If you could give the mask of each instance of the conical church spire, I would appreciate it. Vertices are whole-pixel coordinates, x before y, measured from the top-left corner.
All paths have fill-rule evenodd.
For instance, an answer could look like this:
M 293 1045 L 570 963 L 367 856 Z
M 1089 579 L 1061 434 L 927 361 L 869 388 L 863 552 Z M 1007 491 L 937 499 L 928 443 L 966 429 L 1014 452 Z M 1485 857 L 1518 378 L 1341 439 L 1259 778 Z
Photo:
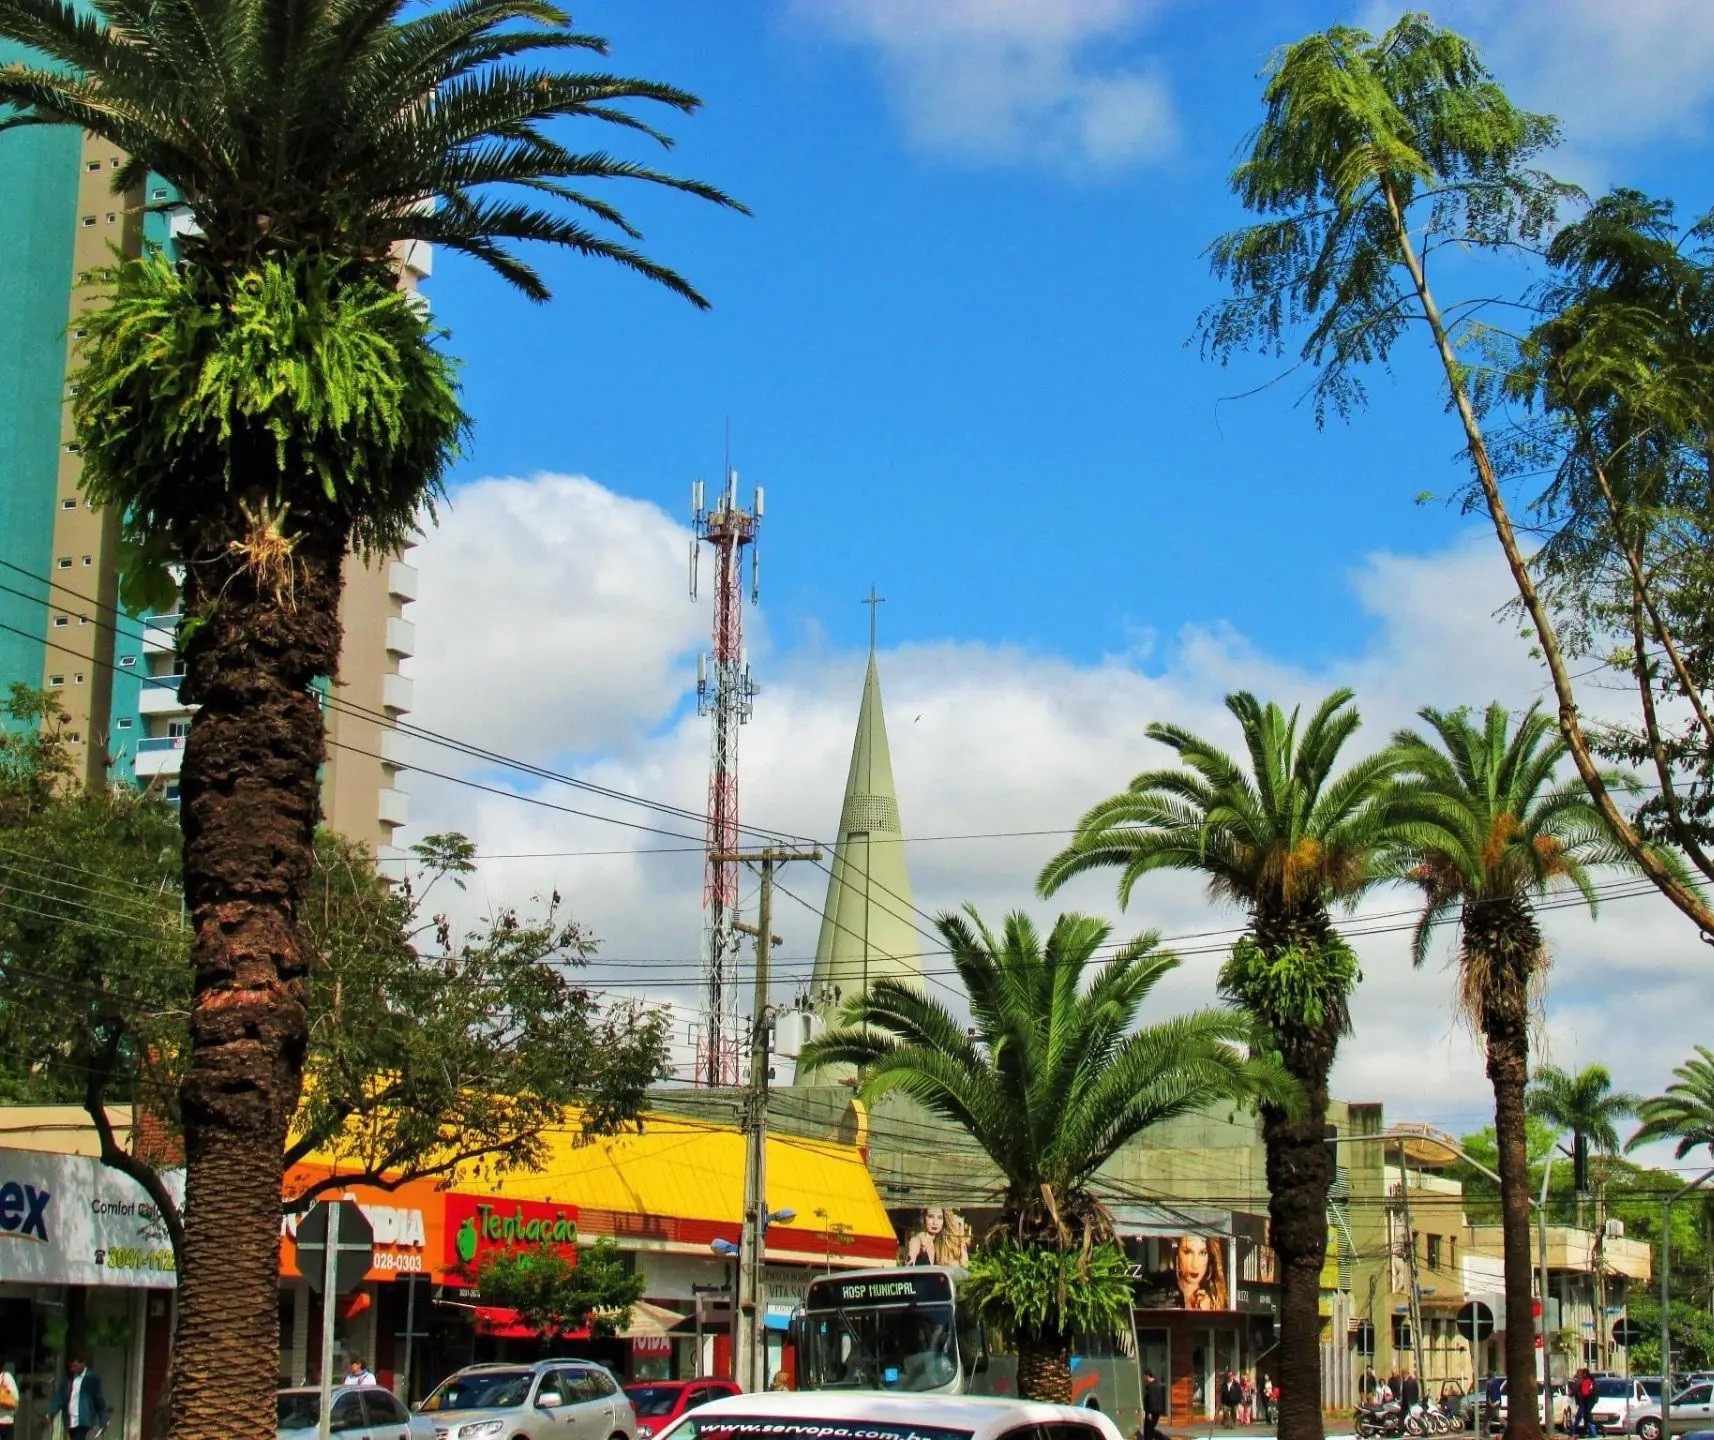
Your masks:
M 872 591 L 865 603 L 871 606 L 871 647 L 812 979 L 812 992 L 819 1002 L 829 1001 L 835 989 L 846 1000 L 882 977 L 920 980 L 923 941 L 916 928 L 904 843 L 883 710 L 875 641 L 875 608 L 882 600 Z

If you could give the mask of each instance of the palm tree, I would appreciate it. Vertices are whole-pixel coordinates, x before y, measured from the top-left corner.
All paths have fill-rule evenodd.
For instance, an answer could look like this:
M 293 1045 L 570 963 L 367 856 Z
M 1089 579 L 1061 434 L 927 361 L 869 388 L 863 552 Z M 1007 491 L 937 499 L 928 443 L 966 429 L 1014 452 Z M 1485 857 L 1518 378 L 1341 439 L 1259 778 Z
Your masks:
M 1591 1150 L 1609 1156 L 1619 1153 L 1618 1121 L 1635 1116 L 1641 1099 L 1629 1092 L 1615 1091 L 1610 1073 L 1604 1066 L 1595 1063 L 1573 1074 L 1550 1065 L 1538 1066 L 1525 1102 L 1529 1113 L 1573 1135 L 1574 1185 L 1580 1201 L 1589 1191 L 1589 1158 Z
M 1455 917 L 1458 929 L 1458 1006 L 1482 1035 L 1494 1098 L 1507 1312 L 1515 1317 L 1531 1313 L 1530 1202 L 1526 1129 L 1529 1027 L 1533 998 L 1548 966 L 1548 949 L 1536 921 L 1532 900 L 1563 886 L 1573 887 L 1596 909 L 1589 870 L 1624 857 L 1580 778 L 1556 779 L 1569 746 L 1535 705 L 1513 722 L 1505 708 L 1493 703 L 1477 725 L 1466 711 L 1420 710 L 1434 738 L 1404 729 L 1393 738 L 1411 838 L 1392 855 L 1398 874 L 1422 888 L 1426 903 L 1413 935 L 1413 962 L 1424 963 L 1435 926 Z M 1507 1326 L 1506 1369 L 1511 1394 L 1533 1393 L 1535 1367 L 1534 1337 L 1526 1325 Z M 1539 1418 L 1531 1407 L 1514 1407 L 1509 1423 L 1512 1436 L 1539 1436 Z M 1629 776 L 1609 771 L 1601 779 L 1612 790 L 1635 788 Z
M 1643 1123 L 1627 1144 L 1627 1151 L 1656 1140 L 1676 1139 L 1675 1157 L 1681 1160 L 1698 1147 L 1705 1147 L 1714 1155 L 1714 1053 L 1707 1046 L 1697 1045 L 1693 1056 L 1673 1071 L 1674 1081 L 1663 1094 L 1641 1101 L 1636 1110 Z
M 1299 715 L 1241 692 L 1225 701 L 1241 728 L 1248 764 L 1176 725 L 1153 723 L 1146 733 L 1178 754 L 1181 767 L 1145 772 L 1084 816 L 1070 845 L 1044 868 L 1038 884 L 1049 895 L 1074 876 L 1099 868 L 1119 868 L 1119 901 L 1126 904 L 1137 881 L 1153 871 L 1178 870 L 1205 876 L 1214 897 L 1246 908 L 1250 923 L 1220 975 L 1221 992 L 1252 1015 L 1265 1048 L 1275 1051 L 1306 1097 L 1302 1108 L 1262 1104 L 1273 1241 L 1280 1265 L 1279 1432 L 1283 1440 L 1314 1440 L 1323 1433 L 1320 1358 L 1320 1278 L 1325 1259 L 1331 1167 L 1326 1142 L 1329 1077 L 1340 1039 L 1349 1030 L 1349 993 L 1359 977 L 1357 959 L 1333 926 L 1330 907 L 1359 897 L 1374 880 L 1374 857 L 1392 833 L 1384 799 L 1397 761 L 1388 753 L 1363 757 L 1336 775 L 1338 755 L 1361 723 L 1348 689 L 1330 693 L 1300 730 Z
M 126 154 L 113 184 L 139 205 L 146 184 L 175 187 L 193 222 L 176 265 L 145 256 L 102 274 L 106 305 L 89 316 L 74 404 L 88 499 L 118 512 L 138 563 L 129 597 L 140 597 L 175 564 L 183 575 L 183 698 L 198 705 L 180 773 L 185 897 L 194 932 L 195 1006 L 182 1105 L 187 1156 L 186 1225 L 172 1384 L 176 1436 L 270 1436 L 281 1154 L 300 1090 L 307 1032 L 304 954 L 295 919 L 312 864 L 325 736 L 316 682 L 337 673 L 341 566 L 351 549 L 385 555 L 414 530 L 467 432 L 452 366 L 428 320 L 398 290 L 391 254 L 407 242 L 430 242 L 475 258 L 533 300 L 549 292 L 516 247 L 539 241 L 627 267 L 703 306 L 691 284 L 635 247 L 636 229 L 597 191 L 605 180 L 632 180 L 730 204 L 716 189 L 605 154 L 569 149 L 554 121 L 586 119 L 667 142 L 629 102 L 691 113 L 700 102 L 672 86 L 576 68 L 606 48 L 546 0 L 456 0 L 438 9 L 382 0 L 0 0 L 0 38 L 41 59 L 0 67 L 0 135 L 21 125 L 75 124 Z
M 936 920 L 968 999 L 971 1027 L 909 983 L 884 978 L 844 1006 L 836 1027 L 807 1046 L 799 1063 L 803 1073 L 833 1065 L 858 1067 L 865 1101 L 898 1091 L 967 1131 L 1000 1173 L 1002 1222 L 971 1266 L 988 1315 L 1005 1323 L 1019 1345 L 1019 1390 L 1024 1397 L 1070 1402 L 1070 1336 L 1078 1331 L 1100 1333 L 1129 1322 L 1131 1287 L 1108 1217 L 1092 1188 L 1099 1168 L 1128 1140 L 1163 1121 L 1218 1101 L 1247 1100 L 1260 1093 L 1289 1106 L 1289 1084 L 1271 1062 L 1247 1058 L 1248 1020 L 1235 1012 L 1213 1009 L 1137 1026 L 1155 985 L 1180 963 L 1148 932 L 1095 963 L 1112 930 L 1103 921 L 1071 913 L 1059 916 L 1044 943 L 1031 920 L 1013 912 L 996 936 L 972 909 Z

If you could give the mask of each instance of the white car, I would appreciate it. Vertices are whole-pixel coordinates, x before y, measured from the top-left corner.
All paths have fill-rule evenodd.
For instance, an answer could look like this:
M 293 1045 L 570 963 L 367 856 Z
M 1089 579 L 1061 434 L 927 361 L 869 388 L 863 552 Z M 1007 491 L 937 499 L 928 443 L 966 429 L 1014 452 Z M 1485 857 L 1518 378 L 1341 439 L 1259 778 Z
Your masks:
M 684 1415 L 660 1440 L 1015 1440 L 1125 1440 L 1115 1423 L 1105 1414 L 1088 1407 L 1053 1405 L 1010 1399 L 921 1394 L 823 1391 L 757 1393 L 716 1400 Z
M 1597 1427 L 1604 1433 L 1621 1433 L 1630 1429 L 1628 1422 L 1632 1411 L 1658 1402 L 1661 1388 L 1659 1380 L 1646 1377 L 1625 1377 L 1604 1376 L 1596 1378 L 1596 1397 L 1592 1412 Z

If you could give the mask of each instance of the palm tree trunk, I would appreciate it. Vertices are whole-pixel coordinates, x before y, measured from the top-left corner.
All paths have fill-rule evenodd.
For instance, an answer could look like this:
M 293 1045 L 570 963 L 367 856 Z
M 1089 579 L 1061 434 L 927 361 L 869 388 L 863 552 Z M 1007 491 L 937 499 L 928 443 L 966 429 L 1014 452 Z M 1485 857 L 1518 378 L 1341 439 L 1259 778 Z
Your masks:
M 1323 1440 L 1320 1334 L 1321 1275 L 1326 1257 L 1328 1200 L 1332 1177 L 1326 1142 L 1328 1081 L 1335 1045 L 1324 1036 L 1317 1042 L 1285 1046 L 1284 1061 L 1302 1087 L 1307 1103 L 1305 1114 L 1295 1119 L 1272 1107 L 1263 1107 L 1263 1133 L 1270 1198 L 1271 1235 L 1279 1266 L 1280 1328 L 1276 1371 L 1281 1394 L 1278 1410 L 1278 1440 Z
M 1536 1363 L 1530 1203 L 1526 1119 L 1528 1068 L 1529 984 L 1541 943 L 1533 919 L 1520 903 L 1466 906 L 1464 974 L 1483 976 L 1478 1012 L 1485 1039 L 1487 1072 L 1494 1092 L 1497 1160 L 1500 1179 L 1504 1284 L 1506 1300 L 1505 1363 L 1508 1399 L 1507 1440 L 1542 1440 L 1543 1426 L 1536 1404 Z
M 1021 1399 L 1070 1405 L 1073 1396 L 1070 1343 L 1068 1337 L 1057 1332 L 1040 1332 L 1027 1336 L 1020 1334 L 1016 1337 L 1018 1352 L 1018 1388 Z
M 308 1034 L 305 971 L 296 925 L 296 904 L 312 868 L 324 735 L 319 701 L 309 685 L 335 670 L 340 640 L 338 609 L 344 536 L 305 537 L 284 572 L 265 573 L 228 545 L 211 543 L 190 560 L 185 588 L 184 699 L 199 706 L 187 744 L 180 780 L 186 900 L 192 923 L 195 982 L 189 1063 L 181 1091 L 187 1165 L 183 1257 L 171 1380 L 173 1440 L 271 1440 L 278 1361 L 279 1224 L 285 1139 L 299 1099 Z M 243 543 L 250 528 L 235 518 L 226 538 Z

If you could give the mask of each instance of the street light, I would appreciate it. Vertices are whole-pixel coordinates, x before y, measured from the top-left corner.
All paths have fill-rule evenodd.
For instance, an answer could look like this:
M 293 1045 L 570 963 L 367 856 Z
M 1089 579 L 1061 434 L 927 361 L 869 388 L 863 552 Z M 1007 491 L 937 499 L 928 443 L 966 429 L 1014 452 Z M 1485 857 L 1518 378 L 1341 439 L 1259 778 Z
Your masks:
M 1688 1184 L 1664 1202 L 1661 1235 L 1661 1358 L 1662 1378 L 1661 1401 L 1661 1434 L 1664 1440 L 1671 1440 L 1671 1384 L 1670 1295 L 1670 1227 L 1672 1206 L 1678 1201 L 1714 1179 L 1714 1169 L 1710 1169 Z

